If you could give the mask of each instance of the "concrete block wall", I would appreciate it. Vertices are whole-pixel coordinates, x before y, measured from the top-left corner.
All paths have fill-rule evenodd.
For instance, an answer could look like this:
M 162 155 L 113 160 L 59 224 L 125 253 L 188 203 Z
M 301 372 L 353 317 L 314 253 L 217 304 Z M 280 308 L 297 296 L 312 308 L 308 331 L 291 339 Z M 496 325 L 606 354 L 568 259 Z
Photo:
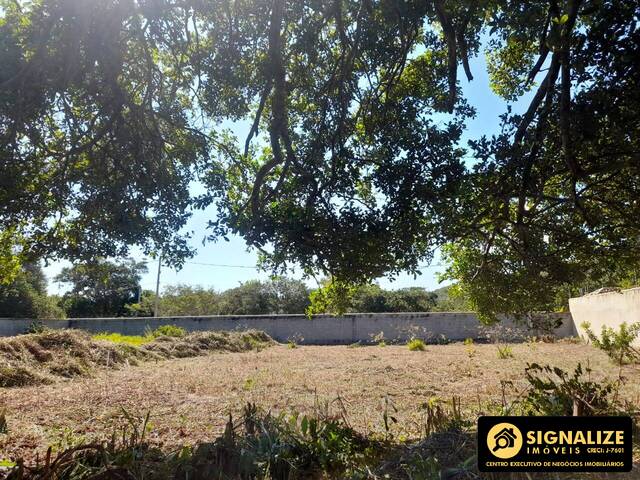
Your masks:
M 346 314 L 341 316 L 319 315 L 310 319 L 304 315 L 213 316 L 142 318 L 97 318 L 54 320 L 44 322 L 51 328 L 70 328 L 86 330 L 93 333 L 106 332 L 116 332 L 128 335 L 141 335 L 148 329 L 154 329 L 162 325 L 175 325 L 190 331 L 258 329 L 264 331 L 278 341 L 284 342 L 290 339 L 302 344 L 349 344 L 357 342 L 368 343 L 381 334 L 388 342 L 405 342 L 413 336 L 430 340 L 436 340 L 441 337 L 456 341 L 472 338 L 477 339 L 482 338 L 485 332 L 476 315 L 472 313 L 427 312 L 415 313 Z M 560 326 L 554 331 L 557 337 L 569 337 L 577 334 L 570 313 L 541 314 L 547 319 L 559 321 Z M 27 330 L 33 320 L 19 319 L 0 319 L 0 336 L 10 336 L 20 334 Z M 507 328 L 532 334 L 512 319 L 505 318 L 499 328 Z
M 598 335 L 604 325 L 617 330 L 624 321 L 628 324 L 640 322 L 640 287 L 631 289 L 583 296 L 569 299 L 570 309 L 578 335 L 584 336 L 583 322 L 588 322 L 591 326 L 591 330 Z M 640 347 L 640 338 L 636 342 L 636 346 Z

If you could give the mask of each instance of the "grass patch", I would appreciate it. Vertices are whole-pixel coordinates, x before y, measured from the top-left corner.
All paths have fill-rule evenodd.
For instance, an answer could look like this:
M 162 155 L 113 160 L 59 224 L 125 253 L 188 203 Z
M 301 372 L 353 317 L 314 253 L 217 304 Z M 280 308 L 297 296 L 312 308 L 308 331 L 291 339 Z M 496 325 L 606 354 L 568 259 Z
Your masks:
M 502 360 L 512 358 L 514 357 L 513 353 L 513 349 L 508 345 L 503 345 L 505 346 L 498 346 L 497 349 L 497 357 Z
M 256 384 L 256 380 L 252 378 L 246 378 L 243 385 L 243 390 L 248 391 L 253 390 Z
M 107 341 L 120 344 L 124 344 L 136 346 L 140 346 L 153 341 L 155 337 L 151 336 L 144 336 L 124 335 L 117 333 L 108 333 L 104 332 L 91 336 L 95 340 L 100 340 Z
M 119 333 L 113 333 L 103 332 L 92 336 L 93 340 L 102 340 L 109 341 L 114 343 L 131 345 L 136 346 L 141 346 L 155 340 L 156 338 L 164 336 L 168 337 L 181 338 L 187 336 L 187 331 L 183 328 L 172 325 L 163 325 L 154 330 L 149 330 L 143 335 L 123 335 Z

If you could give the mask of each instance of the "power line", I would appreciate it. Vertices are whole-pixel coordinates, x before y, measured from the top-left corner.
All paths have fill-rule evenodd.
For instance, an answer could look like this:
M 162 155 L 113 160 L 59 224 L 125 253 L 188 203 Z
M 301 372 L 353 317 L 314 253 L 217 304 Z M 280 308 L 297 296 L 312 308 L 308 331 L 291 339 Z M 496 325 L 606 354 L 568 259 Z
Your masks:
M 183 263 L 205 266 L 219 267 L 226 268 L 240 268 L 255 269 L 259 268 L 257 266 L 243 265 L 222 264 L 218 264 L 201 262 L 186 261 Z
M 259 268 L 257 266 L 245 265 L 220 264 L 213 263 L 199 262 L 188 261 L 184 261 L 183 263 L 196 265 L 216 267 L 229 268 L 238 268 L 255 269 Z M 143 263 L 147 264 L 152 262 L 152 260 L 144 260 Z
M 242 265 L 226 264 L 210 263 L 204 262 L 186 261 L 183 263 L 188 264 L 213 267 L 224 268 L 233 268 L 256 269 L 260 268 L 256 265 Z M 419 265 L 418 268 L 420 269 L 435 268 L 446 267 L 446 264 L 439 263 L 437 264 L 423 265 Z M 145 260 L 144 263 L 150 263 L 150 260 Z

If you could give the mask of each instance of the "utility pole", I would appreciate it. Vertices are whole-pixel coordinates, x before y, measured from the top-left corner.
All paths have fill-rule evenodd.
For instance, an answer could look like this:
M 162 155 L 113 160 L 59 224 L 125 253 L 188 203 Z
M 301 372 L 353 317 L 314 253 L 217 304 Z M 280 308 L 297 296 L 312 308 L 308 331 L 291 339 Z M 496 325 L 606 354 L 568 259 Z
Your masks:
M 156 289 L 155 293 L 154 310 L 154 317 L 158 317 L 159 315 L 159 297 L 160 279 L 161 267 L 162 255 L 162 251 L 160 251 L 158 258 L 157 274 Z

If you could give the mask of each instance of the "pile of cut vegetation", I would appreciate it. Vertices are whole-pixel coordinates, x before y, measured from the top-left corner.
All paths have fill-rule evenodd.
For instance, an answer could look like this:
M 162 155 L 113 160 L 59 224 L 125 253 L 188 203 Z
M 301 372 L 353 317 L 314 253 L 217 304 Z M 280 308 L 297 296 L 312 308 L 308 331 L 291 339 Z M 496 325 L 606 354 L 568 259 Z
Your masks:
M 97 369 L 112 368 L 138 364 L 146 361 L 200 356 L 213 352 L 239 352 L 265 348 L 273 344 L 273 340 L 264 332 L 253 330 L 241 332 L 199 332 L 175 336 L 162 335 L 147 337 L 147 341 L 138 345 L 132 343 L 111 341 L 100 335 L 94 338 L 84 331 L 74 330 L 46 330 L 41 332 L 0 339 L 0 387 L 15 387 L 51 383 L 62 378 L 89 376 Z

